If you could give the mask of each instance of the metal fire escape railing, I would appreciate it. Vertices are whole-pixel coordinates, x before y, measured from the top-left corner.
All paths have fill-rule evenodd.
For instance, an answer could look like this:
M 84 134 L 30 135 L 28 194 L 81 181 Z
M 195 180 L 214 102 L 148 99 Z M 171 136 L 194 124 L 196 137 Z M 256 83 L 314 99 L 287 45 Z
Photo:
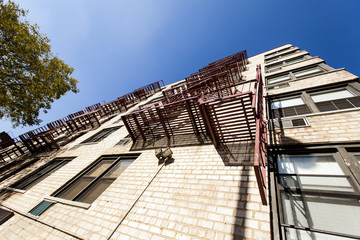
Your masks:
M 125 112 L 126 111 L 135 104 L 151 96 L 155 93 L 161 91 L 161 85 L 164 86 L 163 81 L 158 81 L 137 89 L 132 92 L 122 96 L 115 100 L 104 104 L 98 103 L 94 104 L 60 119 L 56 120 L 45 125 L 25 133 L 19 136 L 19 139 L 11 139 L 8 143 L 0 146 L 0 161 L 4 161 L 7 159 L 12 159 L 21 156 L 27 152 L 34 153 L 54 149 L 59 149 L 58 139 L 67 134 L 71 134 L 79 131 L 97 127 L 101 125 L 100 119 L 111 116 L 117 113 Z
M 214 110 L 219 102 L 219 98 L 229 102 L 233 101 L 231 96 L 236 95 L 236 98 L 242 99 L 245 109 L 246 107 L 245 116 L 249 115 L 248 110 L 249 103 L 253 100 L 251 98 L 256 92 L 256 81 L 242 81 L 242 71 L 246 70 L 247 57 L 246 50 L 213 62 L 201 69 L 196 73 L 189 76 L 183 82 L 163 91 L 163 99 L 148 105 L 144 105 L 138 110 L 125 115 L 122 118 L 133 140 L 141 139 L 145 141 L 148 139 L 160 137 L 168 137 L 172 135 L 177 135 L 193 133 L 199 134 L 202 133 L 212 136 L 215 146 L 220 142 L 227 142 L 230 138 L 224 136 L 221 131 L 216 131 L 209 124 L 216 125 L 216 122 L 212 121 L 211 117 L 213 113 L 208 114 L 208 111 Z M 239 110 L 243 110 L 242 104 Z M 219 127 L 214 126 L 216 130 Z M 242 139 L 241 137 L 236 140 Z M 248 121 L 251 125 L 251 121 Z M 255 135 L 255 132 L 251 135 Z
M 210 64 L 196 73 L 187 78 L 183 82 L 163 91 L 163 99 L 141 106 L 141 108 L 121 117 L 133 141 L 141 140 L 146 141 L 158 138 L 189 134 L 205 134 L 209 136 L 216 147 L 220 145 L 235 142 L 254 141 L 255 154 L 253 163 L 263 204 L 266 204 L 266 164 L 265 151 L 266 131 L 263 113 L 263 85 L 260 64 L 257 68 L 256 80 L 246 81 L 241 80 L 241 71 L 245 70 L 247 60 L 242 57 L 247 55 L 242 53 L 235 56 L 231 56 Z

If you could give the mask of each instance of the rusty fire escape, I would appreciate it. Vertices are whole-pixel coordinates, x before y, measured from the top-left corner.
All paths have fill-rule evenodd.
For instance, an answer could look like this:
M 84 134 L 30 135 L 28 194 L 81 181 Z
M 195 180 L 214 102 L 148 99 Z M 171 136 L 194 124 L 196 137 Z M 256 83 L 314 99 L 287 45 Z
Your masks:
M 133 141 L 141 140 L 146 141 L 157 138 L 189 134 L 205 134 L 211 138 L 215 147 L 226 143 L 248 141 L 254 141 L 254 159 L 253 164 L 263 205 L 267 203 L 266 190 L 265 150 L 266 142 L 266 128 L 264 120 L 263 95 L 263 85 L 260 66 L 257 66 L 256 79 L 247 81 L 242 80 L 242 72 L 246 70 L 247 60 L 246 50 L 211 63 L 188 77 L 182 82 L 163 91 L 163 97 L 156 102 L 152 102 L 132 112 L 121 117 Z
M 16 158 L 21 156 L 27 152 L 36 153 L 53 149 L 59 149 L 59 141 L 75 133 L 100 126 L 102 120 L 126 111 L 131 107 L 153 95 L 155 93 L 161 91 L 161 86 L 165 85 L 162 81 L 158 81 L 137 89 L 130 93 L 124 95 L 113 101 L 104 104 L 98 103 L 94 104 L 67 116 L 49 123 L 43 126 L 20 135 L 19 138 L 12 139 L 8 137 L 6 141 L 1 142 L 0 147 L 0 161 L 4 162 L 7 160 Z

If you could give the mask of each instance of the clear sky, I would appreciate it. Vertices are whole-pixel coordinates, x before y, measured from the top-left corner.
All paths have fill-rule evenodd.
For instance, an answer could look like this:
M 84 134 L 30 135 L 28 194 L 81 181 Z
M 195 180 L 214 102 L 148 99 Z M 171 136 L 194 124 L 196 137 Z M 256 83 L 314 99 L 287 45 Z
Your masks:
M 334 68 L 344 68 L 356 75 L 360 76 L 360 0 L 326 0 L 308 1 L 256 0 L 240 1 L 220 0 L 216 1 L 206 0 L 105 0 L 101 1 L 87 0 L 14 0 L 29 11 L 28 20 L 40 26 L 40 31 L 50 37 L 53 52 L 75 69 L 73 76 L 80 81 L 79 85 L 80 93 L 76 94 L 70 93 L 54 103 L 48 114 L 41 114 L 42 124 L 64 117 L 89 105 L 103 101 L 108 102 L 137 88 L 155 81 L 162 80 L 167 84 L 180 80 L 212 61 L 246 49 L 249 57 L 288 43 L 310 52 L 311 56 L 319 56 Z M 8 121 L 0 120 L 0 131 L 11 132 L 15 137 L 37 126 L 13 129 Z

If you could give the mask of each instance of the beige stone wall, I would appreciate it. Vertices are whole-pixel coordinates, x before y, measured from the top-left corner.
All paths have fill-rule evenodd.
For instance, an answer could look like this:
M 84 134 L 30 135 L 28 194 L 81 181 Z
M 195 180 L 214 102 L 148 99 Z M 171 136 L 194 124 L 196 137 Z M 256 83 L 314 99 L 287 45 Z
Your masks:
M 306 117 L 311 126 L 309 127 L 285 129 L 275 131 L 275 143 L 280 144 L 292 144 L 315 143 L 325 143 L 352 142 L 360 142 L 360 111 L 357 109 L 349 109 L 351 110 L 333 111 L 335 112 L 313 114 Z
M 52 206 L 40 216 L 35 218 L 51 226 L 55 226 L 63 231 L 84 239 L 106 239 L 116 229 L 112 239 L 248 239 L 270 239 L 270 230 L 269 207 L 262 205 L 253 168 L 244 166 L 226 166 L 213 145 L 203 145 L 188 147 L 173 147 L 174 162 L 165 166 L 159 165 L 153 149 L 142 151 L 140 157 L 108 188 L 91 205 L 88 209 L 57 203 Z M 99 157 L 105 154 L 117 154 L 129 152 L 130 144 L 123 146 L 114 146 L 117 142 L 128 134 L 124 126 L 99 143 L 95 144 L 78 144 L 103 128 L 122 124 L 111 124 L 118 119 L 118 116 L 97 129 L 89 132 L 63 148 L 55 157 L 77 157 L 69 163 L 45 179 L 23 193 L 12 192 L 1 204 L 27 215 L 30 210 Z M 21 239 L 25 238 L 44 239 L 68 239 L 72 237 L 28 218 L 16 214 L 13 218 L 0 226 L 0 239 Z M 7 185 L 15 181 L 15 178 L 8 181 Z M 26 227 L 38 229 L 29 231 Z

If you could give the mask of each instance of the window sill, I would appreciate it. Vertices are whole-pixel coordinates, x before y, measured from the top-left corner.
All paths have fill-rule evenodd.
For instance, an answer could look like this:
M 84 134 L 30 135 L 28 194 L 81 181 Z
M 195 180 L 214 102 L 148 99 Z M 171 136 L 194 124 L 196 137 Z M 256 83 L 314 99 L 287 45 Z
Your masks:
M 23 194 L 27 191 L 25 190 L 19 189 L 8 187 L 6 189 L 11 191 Z
M 85 203 L 74 201 L 64 199 L 50 196 L 46 196 L 45 198 L 44 196 L 44 200 L 52 202 L 59 203 L 71 206 L 78 207 L 86 209 L 89 209 L 91 206 L 91 204 Z

